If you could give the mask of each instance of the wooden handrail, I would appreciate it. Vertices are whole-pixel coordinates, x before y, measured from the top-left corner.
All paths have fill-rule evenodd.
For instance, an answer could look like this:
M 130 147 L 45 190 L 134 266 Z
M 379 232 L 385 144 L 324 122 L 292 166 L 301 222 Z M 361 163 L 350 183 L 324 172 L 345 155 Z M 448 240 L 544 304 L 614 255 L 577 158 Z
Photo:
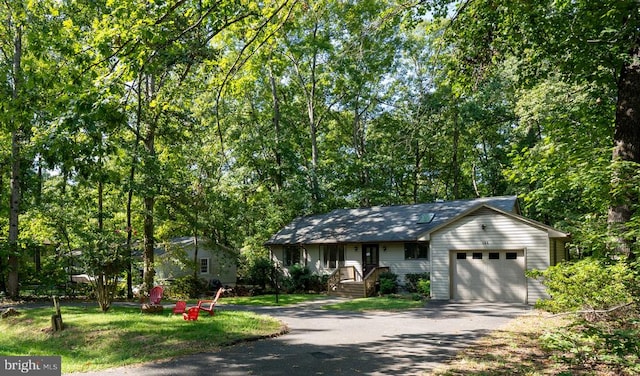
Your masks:
M 365 290 L 365 297 L 373 296 L 375 292 L 376 283 L 379 279 L 379 275 L 384 272 L 388 272 L 390 270 L 389 267 L 376 267 L 369 272 L 364 278 Z
M 340 283 L 345 280 L 362 281 L 362 277 L 358 270 L 353 266 L 342 266 L 337 268 L 329 275 L 328 282 L 328 287 L 329 291 L 335 290 Z
M 376 283 L 379 279 L 379 275 L 384 272 L 388 272 L 390 267 L 377 267 L 372 269 L 364 278 L 354 266 L 349 266 L 347 267 L 338 267 L 331 273 L 328 279 L 328 288 L 330 292 L 338 289 L 341 282 L 345 280 L 351 280 L 356 282 L 363 281 L 364 293 L 365 297 L 373 296 L 375 292 Z
M 335 270 L 329 275 L 329 277 L 327 282 L 328 284 L 328 290 L 329 292 L 334 291 L 336 290 L 340 282 L 340 270 L 339 268 Z

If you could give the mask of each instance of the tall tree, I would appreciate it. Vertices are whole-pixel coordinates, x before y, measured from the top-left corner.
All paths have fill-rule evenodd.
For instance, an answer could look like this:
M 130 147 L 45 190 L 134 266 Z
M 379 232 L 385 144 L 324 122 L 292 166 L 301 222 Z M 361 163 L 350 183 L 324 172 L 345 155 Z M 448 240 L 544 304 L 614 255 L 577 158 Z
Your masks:
M 11 134 L 9 213 L 7 272 L 7 295 L 13 299 L 19 296 L 19 259 L 21 254 L 19 218 L 23 210 L 24 189 L 29 186 L 24 179 L 33 163 L 33 153 L 25 151 L 29 144 L 33 129 L 45 121 L 47 93 L 55 81 L 50 76 L 55 70 L 54 66 L 60 61 L 55 39 L 58 34 L 52 30 L 59 26 L 60 20 L 57 16 L 57 3 L 46 1 L 40 2 L 7 1 L 0 3 L 0 36 L 0 49 L 2 53 L 0 64 L 4 76 L 1 93 L 4 111 L 1 121 L 3 128 Z
M 25 101 L 22 85 L 23 77 L 22 67 L 24 14 L 22 13 L 21 4 L 14 4 L 14 10 L 5 2 L 5 20 L 7 27 L 7 34 L 11 40 L 9 44 L 9 51 L 5 51 L 5 56 L 10 56 L 11 68 L 9 78 L 11 89 L 10 103 L 13 104 L 13 114 L 8 121 L 11 134 L 11 172 L 9 222 L 8 244 L 9 244 L 7 287 L 7 295 L 11 298 L 19 297 L 18 261 L 19 251 L 18 247 L 19 225 L 19 220 L 21 197 L 20 179 L 21 175 L 21 146 L 27 129 L 26 118 L 22 112 L 24 108 L 20 103 Z
M 608 221 L 613 240 L 613 248 L 624 255 L 633 257 L 635 242 L 634 219 L 638 211 L 636 187 L 634 178 L 637 174 L 639 158 L 637 151 L 640 146 L 640 123 L 635 115 L 640 109 L 638 85 L 639 78 L 640 15 L 636 1 L 583 1 L 561 2 L 543 0 L 530 2 L 507 2 L 487 1 L 466 1 L 458 3 L 449 26 L 443 33 L 450 49 L 455 49 L 458 63 L 456 70 L 468 83 L 483 80 L 513 58 L 516 62 L 515 81 L 523 93 L 539 84 L 555 82 L 568 82 L 588 90 L 591 107 L 600 107 L 600 118 L 593 118 L 588 112 L 576 119 L 579 131 L 592 136 L 589 144 L 599 144 L 597 137 L 608 132 L 613 148 L 610 188 Z M 554 128 L 562 125 L 547 124 L 540 132 L 541 140 L 554 141 Z M 581 163 L 591 158 L 588 154 L 579 154 L 568 148 L 565 160 L 577 159 Z M 559 134 L 577 131 L 570 127 L 566 127 Z M 594 125 L 597 132 L 588 131 Z

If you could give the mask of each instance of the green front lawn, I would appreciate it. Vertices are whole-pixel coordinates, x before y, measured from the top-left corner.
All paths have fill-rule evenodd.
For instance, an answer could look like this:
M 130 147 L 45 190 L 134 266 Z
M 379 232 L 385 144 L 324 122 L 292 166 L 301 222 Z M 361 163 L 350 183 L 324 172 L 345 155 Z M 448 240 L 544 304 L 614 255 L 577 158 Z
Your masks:
M 62 307 L 62 316 L 66 329 L 60 332 L 51 332 L 51 317 L 54 309 L 20 309 L 21 315 L 0 320 L 0 355 L 58 355 L 62 356 L 62 373 L 68 373 L 104 369 L 201 352 L 214 351 L 221 346 L 256 337 L 272 335 L 281 332 L 281 322 L 270 317 L 246 312 L 216 310 L 215 316 L 201 315 L 198 321 L 192 322 L 183 320 L 182 315 L 171 316 L 171 309 L 161 314 L 141 314 L 139 307 L 114 307 L 105 314 L 97 308 Z
M 321 309 L 334 310 L 363 311 L 400 311 L 404 310 L 424 307 L 426 303 L 422 300 L 416 300 L 411 297 L 397 296 L 385 296 L 381 297 L 377 297 L 361 298 L 333 304 L 324 305 Z
M 276 302 L 276 294 L 267 294 L 265 295 L 243 297 L 224 297 L 220 299 L 221 304 L 245 305 L 252 306 L 283 306 L 302 303 L 319 299 L 326 298 L 326 295 L 300 294 L 278 294 L 278 302 Z
M 102 313 L 99 308 L 71 307 L 66 306 L 61 308 L 65 331 L 51 332 L 51 316 L 54 312 L 52 308 L 18 309 L 22 315 L 0 320 L 0 356 L 57 355 L 62 356 L 62 373 L 91 371 L 169 358 L 202 352 L 215 351 L 222 346 L 253 338 L 273 335 L 281 332 L 282 324 L 273 318 L 248 312 L 217 310 L 215 316 L 201 313 L 199 320 L 194 322 L 184 321 L 181 315 L 172 315 L 170 307 L 160 314 L 141 314 L 139 307 L 112 306 L 108 313 Z M 324 305 L 322 309 L 363 311 L 370 310 L 403 310 L 425 306 L 423 301 L 396 297 L 374 297 L 376 298 L 357 299 L 334 304 Z M 278 303 L 275 302 L 275 294 L 251 297 L 225 298 L 219 304 L 231 304 L 261 306 L 289 305 L 325 298 L 323 295 L 287 294 L 278 296 Z

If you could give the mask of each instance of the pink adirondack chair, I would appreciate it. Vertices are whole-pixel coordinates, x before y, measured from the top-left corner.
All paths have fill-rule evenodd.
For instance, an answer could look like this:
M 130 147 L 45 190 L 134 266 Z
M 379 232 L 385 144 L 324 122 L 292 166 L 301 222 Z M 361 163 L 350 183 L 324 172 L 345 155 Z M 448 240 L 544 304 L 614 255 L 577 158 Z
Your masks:
M 158 305 L 160 302 L 162 298 L 163 292 L 163 287 L 161 286 L 156 286 L 151 289 L 149 297 L 150 304 L 154 305 Z
M 199 313 L 200 309 L 199 307 L 192 307 L 188 309 L 187 312 L 183 313 L 183 319 L 185 320 L 192 321 L 196 321 L 198 318 Z
M 186 301 L 177 301 L 175 306 L 173 309 L 173 314 L 176 314 L 185 313 L 186 309 Z

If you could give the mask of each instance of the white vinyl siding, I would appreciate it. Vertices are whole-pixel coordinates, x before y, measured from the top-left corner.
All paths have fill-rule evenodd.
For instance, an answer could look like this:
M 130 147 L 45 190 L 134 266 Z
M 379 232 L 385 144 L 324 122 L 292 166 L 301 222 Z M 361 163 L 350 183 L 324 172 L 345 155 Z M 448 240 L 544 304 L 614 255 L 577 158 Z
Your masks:
M 567 253 L 565 249 L 565 243 L 558 239 L 550 239 L 551 260 L 550 261 L 552 266 L 557 264 L 563 261 L 567 261 Z
M 398 281 L 400 284 L 404 284 L 406 274 L 424 273 L 430 271 L 430 261 L 426 259 L 405 260 L 404 243 L 385 243 L 381 246 L 380 257 L 380 266 L 386 267 L 390 267 L 391 272 L 395 273 L 398 277 Z M 384 250 L 386 246 L 386 251 Z
M 494 250 L 526 250 L 524 270 L 535 269 L 545 269 L 550 265 L 549 254 L 549 240 L 547 232 L 515 218 L 510 217 L 491 210 L 485 209 L 462 218 L 431 234 L 431 280 L 432 298 L 437 299 L 452 299 L 451 282 L 450 252 L 458 250 L 468 251 L 473 250 L 483 251 Z M 527 279 L 527 303 L 534 303 L 539 299 L 547 296 L 543 287 L 538 281 Z

